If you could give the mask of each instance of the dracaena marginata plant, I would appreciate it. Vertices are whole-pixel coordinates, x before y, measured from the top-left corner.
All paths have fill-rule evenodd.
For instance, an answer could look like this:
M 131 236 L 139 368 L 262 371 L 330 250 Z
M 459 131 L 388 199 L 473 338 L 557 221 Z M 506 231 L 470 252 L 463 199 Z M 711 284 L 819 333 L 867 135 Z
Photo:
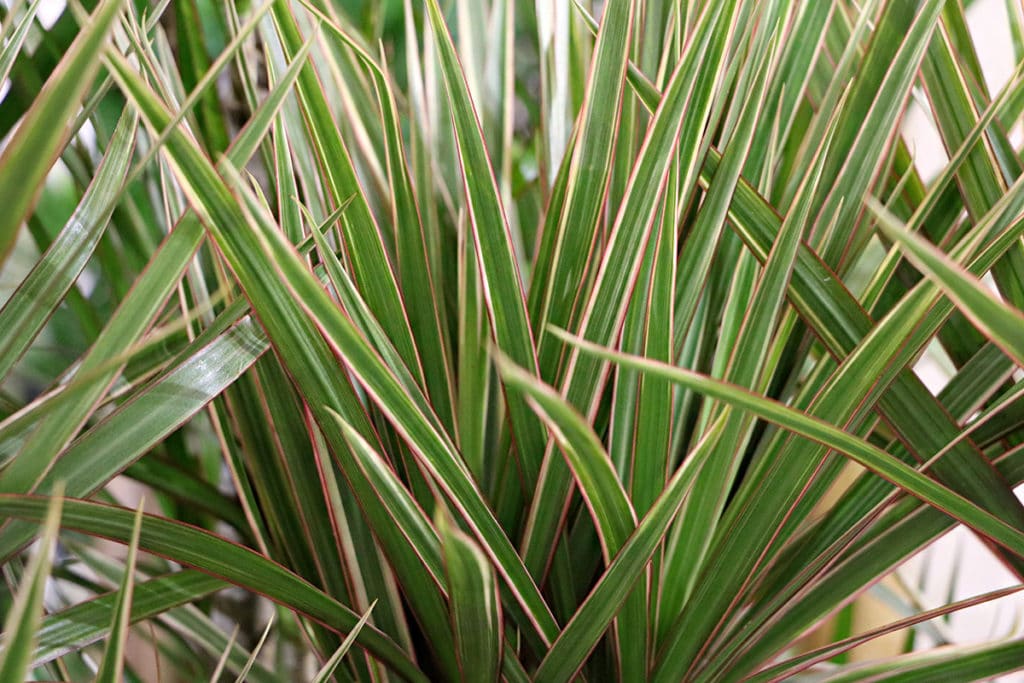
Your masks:
M 1024 481 L 1024 219 L 1020 127 L 1024 98 L 1021 69 L 995 86 L 983 78 L 968 0 L 238 0 L 78 0 L 44 26 L 40 0 L 16 0 L 4 11 L 0 49 L 0 261 L 4 285 L 0 324 L 0 595 L 0 680 L 622 681 L 967 680 L 989 678 L 1024 666 L 1024 639 L 996 628 L 989 641 L 963 648 L 947 626 L 957 611 L 1013 595 L 1024 580 L 1024 509 L 1012 489 Z M 1015 577 L 1007 588 L 935 601 L 893 572 L 958 525 L 982 542 L 983 562 Z M 902 125 L 911 106 L 926 115 L 947 161 L 925 170 Z M 875 626 L 852 626 L 865 594 L 886 594 L 891 608 Z M 1009 50 L 1024 65 L 1024 12 L 1008 0 Z M 924 354 L 949 368 L 942 390 L 929 389 L 914 370 Z M 899 643 L 867 662 L 861 646 L 898 631 Z

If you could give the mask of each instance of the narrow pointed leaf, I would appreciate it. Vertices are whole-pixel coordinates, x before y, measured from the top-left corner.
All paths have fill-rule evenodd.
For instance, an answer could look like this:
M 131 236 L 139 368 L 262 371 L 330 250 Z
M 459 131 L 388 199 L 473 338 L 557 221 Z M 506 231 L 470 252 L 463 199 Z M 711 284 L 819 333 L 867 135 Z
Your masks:
M 86 28 L 75 40 L 25 116 L 13 138 L 7 143 L 0 157 L 0 204 L 6 207 L 0 220 L 0 268 L 6 262 L 17 236 L 19 227 L 32 207 L 46 174 L 72 132 L 66 126 L 99 67 L 101 52 L 107 40 L 107 36 L 122 5 L 122 0 L 105 0 L 92 15 Z
M 20 588 L 4 621 L 2 645 L 0 649 L 0 681 L 21 681 L 27 678 L 35 644 L 39 638 L 39 628 L 42 621 L 44 592 L 51 570 L 51 560 L 57 540 L 62 508 L 62 498 L 58 496 L 42 509 L 43 533 L 40 547 L 26 568 Z
M 372 603 L 370 607 L 357 623 L 339 647 L 312 679 L 312 683 L 326 683 L 330 680 L 338 666 L 351 647 L 359 633 L 368 620 L 376 603 Z
M 1024 367 L 1024 315 L 1019 311 L 1001 302 L 980 282 L 940 251 L 917 235 L 902 229 L 888 217 L 884 217 L 880 224 L 887 235 L 901 244 L 910 259 L 941 287 L 956 304 L 986 335 L 1015 360 L 1019 366 Z
M 503 636 L 502 621 L 498 588 L 490 562 L 471 539 L 453 527 L 450 521 L 444 520 L 440 524 L 443 554 L 450 595 L 450 614 L 459 661 L 461 680 L 467 682 L 474 681 L 497 680 L 500 666 Z
M 131 618 L 131 611 L 135 582 L 134 576 L 142 522 L 143 502 L 140 501 L 134 517 L 131 534 L 128 545 L 128 555 L 124 566 L 122 579 L 117 592 L 117 599 L 110 628 L 110 637 L 96 677 L 97 683 L 116 683 L 122 679 L 126 655 L 125 651 Z
M 511 239 L 507 217 L 496 183 L 475 109 L 451 39 L 436 0 L 427 0 L 427 10 L 437 43 L 452 114 L 474 242 L 479 263 L 484 297 L 498 347 L 522 367 L 538 369 L 533 334 L 527 313 L 524 290 Z M 508 408 L 527 485 L 537 480 L 545 440 L 542 425 L 520 398 L 508 399 Z
M 984 511 L 975 504 L 874 446 L 825 422 L 772 400 L 700 374 L 602 348 L 567 334 L 559 333 L 583 350 L 637 369 L 657 373 L 677 383 L 727 403 L 739 409 L 748 410 L 766 420 L 773 422 L 806 438 L 823 444 L 845 455 L 904 489 L 908 493 L 952 516 L 1020 556 L 1024 557 L 1024 534 Z
M 148 552 L 169 557 L 252 591 L 263 594 L 342 633 L 349 633 L 359 622 L 359 616 L 291 572 L 248 549 L 201 530 L 173 521 L 143 514 L 138 547 Z M 127 510 L 90 502 L 69 499 L 64 502 L 63 528 L 108 538 L 123 544 L 130 543 L 134 519 L 133 514 Z M 363 627 L 357 639 L 358 643 L 409 680 L 426 680 L 408 657 L 389 637 L 371 627 Z M 0 500 L 0 515 L 17 517 L 38 523 L 45 517 L 47 499 L 31 496 L 1 495 Z
M 114 208 L 113 200 L 121 191 L 120 182 L 126 174 L 134 147 L 137 118 L 126 111 L 113 135 L 105 156 L 76 210 L 45 254 L 0 311 L 0 328 L 6 331 L 0 346 L 0 379 L 5 378 L 48 319 L 90 259 Z

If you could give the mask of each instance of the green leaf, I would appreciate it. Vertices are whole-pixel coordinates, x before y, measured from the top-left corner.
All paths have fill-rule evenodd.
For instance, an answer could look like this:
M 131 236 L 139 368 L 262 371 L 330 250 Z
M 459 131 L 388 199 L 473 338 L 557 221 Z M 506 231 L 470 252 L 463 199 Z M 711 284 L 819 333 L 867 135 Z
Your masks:
M 273 626 L 274 622 L 273 616 L 268 622 L 245 664 L 236 677 L 235 683 L 244 683 L 247 679 L 248 675 L 261 651 Z M 347 638 L 350 638 L 360 630 L 365 622 L 360 621 Z
M 428 260 L 428 238 L 420 216 L 421 210 L 412 186 L 401 131 L 401 121 L 392 88 L 382 68 L 346 33 L 320 11 L 306 3 L 307 8 L 319 18 L 327 29 L 345 43 L 356 55 L 372 76 L 380 106 L 381 122 L 385 130 L 385 136 L 389 189 L 392 196 L 392 219 L 395 234 L 399 279 L 411 326 L 421 357 L 427 392 L 437 406 L 435 410 L 449 430 L 452 425 L 452 394 L 448 341 L 442 323 L 443 310 L 438 279 Z
M 436 0 L 427 0 L 427 10 L 435 37 L 451 107 L 472 231 L 482 284 L 482 290 L 497 345 L 519 365 L 537 371 L 537 360 L 519 268 L 516 261 L 507 219 L 488 156 L 483 135 L 455 49 Z M 507 403 L 520 460 L 529 487 L 539 475 L 545 438 L 541 424 L 521 399 L 510 398 Z
M 376 603 L 374 601 L 364 614 L 336 651 L 332 655 L 324 664 L 312 680 L 312 683 L 328 683 L 333 675 L 337 667 L 340 663 L 351 647 L 359 633 L 368 620 Z
M 1014 359 L 1018 366 L 1024 367 L 1024 315 L 1019 311 L 997 300 L 985 286 L 942 252 L 917 235 L 904 229 L 882 208 L 875 204 L 871 206 L 880 220 L 880 226 L 886 234 L 901 245 L 913 263 L 918 267 L 940 287 L 981 331 Z
M 121 582 L 117 592 L 117 600 L 113 613 L 113 619 L 110 625 L 110 637 L 96 676 L 97 683 L 117 683 L 123 676 L 126 654 L 125 650 L 131 618 L 131 608 L 135 583 L 134 575 L 141 530 L 144 501 L 140 501 L 135 514 L 131 534 L 128 545 L 128 553 Z
M 1017 593 L 1024 588 L 1020 586 L 1008 587 L 963 600 L 950 603 L 934 610 L 929 610 L 841 640 L 791 658 L 760 672 L 748 679 L 755 683 L 763 683 L 782 679 L 782 677 L 795 675 L 818 663 L 832 658 L 838 653 L 845 653 L 854 648 L 875 639 L 942 616 L 948 616 L 959 610 L 1006 597 Z M 957 563 L 956 568 L 962 566 Z
M 588 507 L 599 537 L 605 564 L 610 564 L 636 527 L 636 514 L 609 457 L 597 436 L 583 418 L 556 392 L 499 356 L 498 365 L 507 385 L 525 393 L 530 399 L 531 404 L 553 433 Z M 640 587 L 631 592 L 616 622 L 619 661 L 624 675 L 633 676 L 647 670 L 647 641 L 645 635 L 648 625 L 646 592 Z
M 174 559 L 251 591 L 263 594 L 289 608 L 303 613 L 340 633 L 350 633 L 360 621 L 359 616 L 291 572 L 248 549 L 201 530 L 173 521 L 143 514 L 138 546 L 142 550 Z M 135 517 L 129 510 L 89 502 L 69 499 L 64 502 L 64 512 L 61 523 L 64 528 L 105 537 L 123 544 L 130 543 Z M 388 637 L 373 627 L 365 626 L 360 632 L 356 642 L 409 680 L 426 680 L 406 654 Z M 47 500 L 33 496 L 0 495 L 0 514 L 39 523 L 45 516 Z
M 48 470 L 54 458 L 89 416 L 120 370 L 124 350 L 132 346 L 149 326 L 175 287 L 202 241 L 204 234 L 201 225 L 191 213 L 181 218 L 151 258 L 149 265 L 126 298 L 122 301 L 93 345 L 79 363 L 76 376 L 91 378 L 86 396 L 79 396 L 75 403 L 63 406 L 36 427 L 22 448 L 21 454 L 30 453 L 30 457 L 19 457 L 8 465 L 0 484 L 0 492 L 31 492 Z M 228 158 L 241 165 L 248 161 L 272 122 L 303 62 L 298 58 L 228 150 Z M 161 130 L 164 137 L 177 130 L 169 116 Z M 0 557 L 6 557 L 12 549 L 7 543 L 1 544 Z M 15 543 L 15 547 L 25 540 L 23 527 L 21 539 Z
M 104 419 L 73 442 L 52 466 L 39 486 L 40 490 L 50 490 L 56 482 L 64 482 L 68 495 L 82 497 L 90 495 L 144 454 L 228 387 L 266 351 L 267 341 L 252 318 L 246 318 L 216 336 L 217 328 L 210 329 L 211 334 L 201 336 L 168 371 L 131 397 Z M 0 555 L 8 554 L 27 540 L 30 532 L 25 526 L 10 525 L 0 533 Z M 224 317 L 228 323 L 244 310 L 244 306 L 237 306 Z
M 419 461 L 451 499 L 501 570 L 524 610 L 528 619 L 543 638 L 554 632 L 554 622 L 540 594 L 490 510 L 447 436 L 439 428 L 437 418 L 431 414 L 421 412 L 422 399 L 403 390 L 398 381 L 373 352 L 348 319 L 335 307 L 309 271 L 297 259 L 294 253 L 271 225 L 268 215 L 253 215 L 254 223 L 260 227 L 261 249 L 280 271 L 284 279 L 317 322 L 332 345 L 347 363 L 377 403 L 412 447 Z
M 109 632 L 111 621 L 121 593 L 115 591 L 77 604 L 64 610 L 45 616 L 38 630 L 38 643 L 32 657 L 33 666 L 38 666 L 99 640 Z M 199 600 L 230 585 L 222 580 L 195 570 L 185 570 L 136 583 L 130 607 L 132 623 L 155 617 L 186 603 Z
M 674 619 L 693 585 L 715 532 L 728 492 L 733 486 L 752 421 L 740 413 L 734 412 L 724 430 L 725 437 L 698 476 L 698 482 L 680 515 L 678 526 L 680 536 L 666 562 L 666 576 L 669 583 L 659 607 L 659 620 Z M 677 333 L 686 328 L 694 317 L 703 287 L 711 267 L 712 255 L 725 229 L 727 210 L 752 144 L 759 113 L 763 108 L 767 77 L 767 63 L 765 59 L 753 74 L 754 82 L 719 168 L 710 184 L 707 196 L 695 221 L 693 233 L 684 245 L 678 266 L 681 273 L 686 273 L 688 284 L 678 302 Z M 810 210 L 809 196 L 789 214 L 783 224 L 745 314 L 736 342 L 732 347 L 725 376 L 734 383 L 753 389 L 768 380 L 765 363 L 776 318 L 784 302 L 784 294 Z M 665 362 L 671 361 L 671 357 L 645 355 Z M 808 187 L 813 188 L 818 176 L 812 173 Z M 645 386 L 658 378 L 644 377 Z
M 939 680 L 987 680 L 1022 669 L 1023 640 L 1015 639 L 1007 642 L 970 647 L 957 647 L 931 652 L 917 653 L 876 663 L 865 664 L 827 678 L 828 683 L 853 683 L 859 681 L 889 680 L 904 683 L 922 683 Z
M 811 250 L 802 246 L 796 262 L 789 294 L 790 300 L 821 341 L 839 358 L 845 358 L 854 348 L 857 339 L 873 337 L 872 346 L 859 347 L 858 371 L 846 370 L 845 380 L 862 384 L 863 389 L 834 388 L 830 400 L 818 402 L 832 411 L 851 398 L 862 402 L 865 391 L 876 392 L 888 383 L 880 380 L 882 371 L 866 367 L 884 360 L 887 374 L 911 360 L 910 350 L 928 338 L 919 324 L 914 331 L 923 333 L 919 343 L 905 344 L 907 332 L 881 331 L 872 323 L 845 287 Z M 768 518 L 785 512 L 803 487 L 793 485 L 797 475 L 787 474 L 770 483 L 752 479 L 746 490 L 757 511 L 749 506 L 734 506 L 747 531 L 724 534 L 719 541 L 721 553 L 709 575 L 715 577 L 705 585 L 701 604 L 690 611 L 688 628 L 677 624 L 676 634 L 697 650 L 704 639 L 693 635 L 694 620 L 702 621 L 709 630 L 722 615 L 711 617 L 704 601 L 713 601 L 724 609 L 732 602 L 731 591 L 721 590 L 725 574 L 730 574 L 736 588 L 744 583 L 751 569 L 748 564 L 761 553 L 753 548 L 777 522 Z M 921 460 L 945 447 L 961 431 L 913 373 L 905 370 L 897 376 L 890 390 L 879 398 L 879 407 Z M 938 477 L 1007 520 L 1020 524 L 1020 503 L 969 442 L 963 442 L 933 466 Z M 758 259 L 765 259 L 780 220 L 749 185 L 741 182 L 730 214 L 734 225 Z M 985 270 L 1011 242 L 1000 239 L 988 246 L 987 255 L 972 266 Z M 791 457 L 779 457 L 786 470 L 805 470 L 801 477 L 812 474 L 817 462 Z M 1016 194 L 1005 197 L 999 210 L 988 219 L 1003 226 L 1013 211 L 1008 207 L 1021 198 Z M 886 321 L 892 325 L 912 325 L 921 319 L 911 315 L 891 315 Z M 775 496 L 789 486 L 789 502 L 772 503 L 765 490 Z M 929 309 L 929 326 L 944 321 L 944 311 Z M 718 161 L 712 153 L 705 171 L 713 171 Z M 915 302 L 921 291 L 908 298 L 904 314 Z M 843 424 L 848 418 L 831 415 L 828 420 Z M 888 345 L 892 350 L 881 354 L 875 349 Z M 1006 554 L 1009 562 L 1019 562 L 1015 554 Z M 864 404 L 846 406 L 863 410 Z M 736 546 L 747 546 L 747 550 L 736 550 Z
M 724 60 L 727 48 L 740 26 L 740 3 L 717 3 L 704 14 L 696 31 L 697 40 L 676 67 L 634 166 L 631 188 L 624 199 L 608 239 L 580 328 L 583 337 L 610 345 L 618 335 L 627 310 L 627 293 L 635 282 L 658 208 L 658 202 L 673 163 L 678 163 L 680 185 L 692 192 L 704 144 L 703 133 L 711 115 L 711 105 L 718 83 L 711 77 Z M 566 499 L 571 489 L 571 474 L 558 457 L 550 448 L 545 455 L 548 465 L 538 486 L 524 538 L 524 559 L 528 567 L 541 569 L 553 551 Z M 577 410 L 588 416 L 594 411 L 604 375 L 603 364 L 596 359 L 573 354 L 568 365 L 569 370 L 562 384 L 562 393 Z
M 497 680 L 500 666 L 503 635 L 502 618 L 498 588 L 490 562 L 473 541 L 442 516 L 438 522 L 449 590 L 450 616 L 454 633 L 461 678 L 464 682 Z
M 416 557 L 429 573 L 428 580 L 434 582 L 427 588 L 421 588 L 408 576 L 403 577 L 412 600 L 421 600 L 436 587 L 440 587 L 440 593 L 452 603 L 450 580 L 446 571 L 439 532 L 416 503 L 387 463 L 342 417 L 335 414 L 335 418 L 342 427 L 362 470 L 370 481 L 374 490 L 409 542 Z M 510 646 L 497 648 L 502 654 L 502 675 L 510 680 L 519 681 L 529 680 Z M 456 657 L 455 644 L 448 629 L 435 627 L 430 630 L 441 657 Z M 401 576 L 402 566 L 397 566 L 396 571 Z
M 196 570 L 185 569 L 151 578 L 138 570 L 131 608 L 133 624 L 154 617 L 158 625 L 190 639 L 201 650 L 212 657 L 223 657 L 225 668 L 238 672 L 248 663 L 250 653 L 227 635 L 196 604 L 186 604 L 216 593 L 231 584 Z M 107 635 L 119 594 L 116 590 L 68 608 L 47 618 L 44 622 L 37 654 L 41 661 L 64 655 Z M 111 582 L 119 582 L 123 577 L 124 563 L 78 543 L 70 543 L 71 550 L 90 571 Z M 270 683 L 279 679 L 258 663 L 249 670 L 251 680 Z M 62 642 L 61 637 L 81 638 L 81 644 L 72 641 Z M 158 563 L 155 571 L 163 571 L 167 568 Z
M 1024 388 L 1011 338 L 1024 310 L 1024 179 L 1013 132 L 1024 111 L 1024 66 L 991 98 L 964 6 L 939 0 L 656 2 L 517 3 L 513 0 L 411 1 L 132 2 L 96 53 L 103 66 L 47 132 L 36 162 L 52 169 L 20 189 L 30 200 L 15 222 L 29 225 L 0 273 L 0 371 L 0 563 L 9 588 L 0 597 L 4 617 L 32 580 L 25 570 L 47 498 L 61 482 L 91 536 L 68 529 L 46 590 L 46 616 L 28 664 L 31 678 L 91 681 L 109 640 L 102 676 L 112 678 L 127 622 L 170 679 L 311 679 L 315 660 L 331 680 L 743 681 L 817 677 L 971 680 L 1015 667 L 1016 648 L 959 649 L 948 615 L 1012 590 L 926 605 L 913 589 L 896 599 L 899 622 L 850 635 L 858 596 L 961 522 L 1013 573 L 1024 576 L 1024 507 L 1012 490 L 1024 482 Z M 0 28 L 0 136 L 12 143 L 67 50 L 107 0 L 73 2 L 51 28 L 36 20 L 37 0 L 13 0 Z M 119 478 L 143 485 L 164 521 L 143 517 L 137 566 L 103 554 L 97 537 L 131 538 L 132 515 L 97 504 L 123 497 Z M 888 225 L 926 240 L 986 320 L 969 318 Z M 855 665 L 849 651 L 896 627 L 935 634 L 944 651 L 913 637 L 898 648 L 916 655 Z M 907 135 L 921 112 L 932 119 L 948 158 L 936 171 Z M 952 362 L 949 384 L 935 393 L 917 376 L 921 359 Z M 610 352 L 657 362 L 650 371 L 583 351 L 547 326 Z M 812 651 L 800 648 L 802 636 L 837 614 L 842 622 Z M 96 222 L 75 242 L 71 225 L 92 200 Z M 112 587 L 135 578 L 130 602 Z M 230 533 L 236 547 L 203 531 Z
M 680 385 L 755 414 L 760 417 L 843 454 L 895 484 L 911 495 L 955 518 L 1020 556 L 1024 556 L 1024 534 L 983 510 L 973 503 L 869 443 L 816 418 L 740 388 L 691 371 L 620 353 L 595 345 L 568 334 L 559 332 L 567 340 L 585 351 L 639 370 L 656 373 Z
M 695 475 L 704 464 L 715 440 L 720 437 L 723 421 L 720 417 L 708 430 L 706 435 L 694 448 L 667 484 L 665 490 L 650 509 L 569 622 L 543 660 L 534 677 L 535 681 L 567 681 L 571 680 L 606 629 L 632 588 L 642 576 L 654 552 L 663 541 L 666 532 L 685 499 L 687 490 L 692 484 Z M 572 341 L 567 334 L 564 339 Z
M 86 27 L 67 50 L 58 66 L 36 98 L 13 136 L 0 155 L 0 204 L 6 207 L 0 222 L 0 268 L 5 263 L 14 245 L 20 226 L 31 210 L 47 173 L 72 133 L 66 126 L 99 68 L 101 51 L 123 3 L 119 0 L 105 0 L 95 11 Z
M 298 76 L 297 93 L 306 113 L 312 143 L 320 161 L 325 183 L 337 205 L 355 197 L 352 205 L 341 221 L 355 280 L 371 308 L 411 370 L 420 371 L 419 359 L 394 273 L 383 246 L 379 227 L 370 210 L 350 157 L 328 107 L 324 93 L 312 64 L 306 63 Z M 290 57 L 299 51 L 303 42 L 288 2 L 277 0 L 273 7 L 273 15 L 286 56 Z
M 565 181 L 566 191 L 556 221 L 545 227 L 529 294 L 531 318 L 534 325 L 541 328 L 539 334 L 544 336 L 543 323 L 569 328 L 574 319 L 574 309 L 579 306 L 575 294 L 585 277 L 589 252 L 599 230 L 609 181 L 621 114 L 625 76 L 636 4 L 630 0 L 614 0 L 606 4 L 592 59 L 591 75 L 587 83 Z M 556 354 L 539 360 L 545 377 L 554 379 Z M 560 351 L 557 345 L 542 345 L 551 354 Z
M 451 498 L 497 565 L 525 612 L 525 619 L 543 639 L 555 637 L 556 624 L 515 550 L 493 516 L 446 435 L 436 429 L 437 418 L 425 416 L 351 323 L 339 310 L 297 254 L 236 177 L 235 189 L 241 193 L 251 214 L 247 218 L 210 164 L 180 131 L 169 138 L 168 149 L 191 202 L 203 218 L 238 277 L 277 348 L 291 349 L 288 365 L 300 386 L 307 392 L 320 426 L 339 448 L 347 450 L 330 408 L 350 419 L 366 419 L 353 392 L 343 394 L 336 377 L 336 362 L 316 329 L 298 306 L 308 307 L 334 347 L 410 444 L 421 462 Z M 123 60 L 111 60 L 117 77 L 130 93 L 151 125 L 162 127 L 170 116 Z M 268 272 L 279 272 L 281 280 L 263 275 Z M 300 356 L 293 353 L 299 347 L 305 351 Z
M 407 589 L 408 597 L 419 618 L 432 634 L 432 645 L 448 676 L 457 676 L 459 672 L 455 641 L 452 636 L 445 600 L 451 594 L 445 580 L 441 545 L 438 534 L 384 458 L 341 416 L 331 412 L 343 431 L 351 450 L 380 504 L 394 521 L 396 527 L 401 529 L 412 556 L 422 567 L 411 568 L 402 564 L 392 567 Z
M 8 21 L 4 28 L 2 38 L 4 47 L 0 51 L 0 82 L 6 81 L 28 35 L 33 25 L 42 0 L 33 0 L 32 4 L 25 8 L 16 22 L 12 19 L 18 6 L 9 9 Z
M 823 172 L 823 180 L 816 195 L 819 220 L 835 221 L 839 226 L 854 225 L 856 216 L 861 212 L 860 202 L 878 173 L 888 135 L 879 135 L 878 131 L 892 131 L 908 95 L 944 3 L 939 0 L 926 0 L 920 4 L 886 3 L 871 38 L 871 45 L 851 84 L 845 90 L 835 134 Z M 847 266 L 853 256 L 860 254 L 870 234 L 864 228 L 815 234 L 815 245 L 820 244 L 821 257 L 829 267 Z
M 91 258 L 115 207 L 115 200 L 122 192 L 122 182 L 127 172 L 134 148 L 137 117 L 126 111 L 122 116 L 93 179 L 71 217 L 49 248 L 0 311 L 0 328 L 7 331 L 0 345 L 0 379 L 6 378 L 11 369 L 38 334 Z
M 4 621 L 2 648 L 0 652 L 0 680 L 11 681 L 25 680 L 29 672 L 34 646 L 39 637 L 39 628 L 42 620 L 44 592 L 51 568 L 51 558 L 57 541 L 62 509 L 62 498 L 57 496 L 41 509 L 41 520 L 44 524 L 42 543 L 23 574 L 22 583 L 12 606 Z
M 563 451 L 567 462 L 588 505 L 598 530 L 605 561 L 609 563 L 636 526 L 636 515 L 610 460 L 598 437 L 580 414 L 550 387 L 540 382 L 502 356 L 498 356 L 498 367 L 507 384 L 528 396 L 534 408 L 550 428 Z

